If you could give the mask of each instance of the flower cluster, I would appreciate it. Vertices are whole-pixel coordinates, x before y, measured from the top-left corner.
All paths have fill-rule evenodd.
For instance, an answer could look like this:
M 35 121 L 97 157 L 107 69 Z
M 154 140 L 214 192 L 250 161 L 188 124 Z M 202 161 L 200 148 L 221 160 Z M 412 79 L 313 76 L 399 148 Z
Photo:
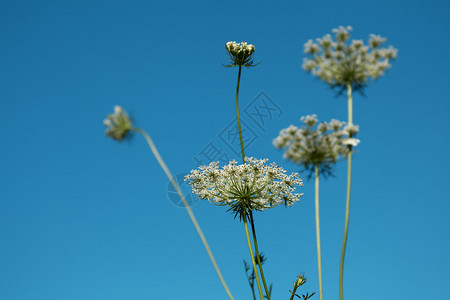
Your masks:
M 240 66 L 244 66 L 249 67 L 253 66 L 253 58 L 255 49 L 254 45 L 250 44 L 246 42 L 237 43 L 232 41 L 226 43 L 226 47 L 227 53 L 230 59 L 230 64 L 226 65 L 227 67 Z
M 230 210 L 241 217 L 249 212 L 254 210 L 259 211 L 275 207 L 281 204 L 290 206 L 299 201 L 302 194 L 293 193 L 296 186 L 302 186 L 302 181 L 297 173 L 293 173 L 288 176 L 285 170 L 274 163 L 266 166 L 267 159 L 260 160 L 246 157 L 245 159 L 246 163 L 238 165 L 234 160 L 220 170 L 218 162 L 213 162 L 206 166 L 201 166 L 199 170 L 192 170 L 190 174 L 186 175 L 185 179 L 192 187 L 193 192 L 200 198 L 209 200 L 212 204 L 223 206 L 230 206 Z
M 121 106 L 114 106 L 114 113 L 107 116 L 103 123 L 107 127 L 106 134 L 108 136 L 119 142 L 123 140 L 129 136 L 129 133 L 132 128 L 132 123 L 129 117 L 126 113 Z
M 304 46 L 304 51 L 309 57 L 304 59 L 303 68 L 333 86 L 338 86 L 343 87 L 350 85 L 356 88 L 361 88 L 370 79 L 376 79 L 383 75 L 386 70 L 391 67 L 390 60 L 397 58 L 397 50 L 391 46 L 382 49 L 382 45 L 387 39 L 371 33 L 368 46 L 364 45 L 363 40 L 353 40 L 349 43 L 351 27 L 349 26 L 345 28 L 341 26 L 333 31 L 335 35 L 335 40 L 328 34 L 321 38 L 316 39 L 316 42 L 309 40 Z
M 333 119 L 330 123 L 324 122 L 319 124 L 316 115 L 309 115 L 301 118 L 304 124 L 301 128 L 291 125 L 288 128 L 281 130 L 279 136 L 274 139 L 273 143 L 276 148 L 281 148 L 286 149 L 284 157 L 289 159 L 304 167 L 305 169 L 310 171 L 310 175 L 314 172 L 315 166 L 319 166 L 319 171 L 325 175 L 331 174 L 332 167 L 342 155 L 344 158 L 352 150 L 352 146 L 356 146 L 360 141 L 354 138 L 360 128 L 355 125 L 345 125 L 345 122 L 341 122 Z M 317 124 L 317 128 L 313 129 Z

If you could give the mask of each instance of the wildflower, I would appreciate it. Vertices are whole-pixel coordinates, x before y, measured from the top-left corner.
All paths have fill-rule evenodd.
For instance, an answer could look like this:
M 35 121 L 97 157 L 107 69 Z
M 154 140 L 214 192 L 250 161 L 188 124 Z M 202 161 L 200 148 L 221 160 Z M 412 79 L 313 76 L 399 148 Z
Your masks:
M 119 142 L 129 137 L 129 133 L 132 128 L 132 123 L 129 117 L 126 113 L 121 106 L 114 106 L 114 113 L 107 116 L 107 118 L 103 122 L 106 127 L 107 127 L 106 134 L 108 136 Z
M 359 126 L 351 124 L 349 124 L 345 126 L 343 130 L 344 130 L 347 135 L 351 137 L 355 135 L 359 132 Z
M 235 159 L 221 169 L 220 170 L 218 162 L 212 162 L 207 166 L 201 166 L 199 170 L 192 170 L 190 174 L 186 175 L 185 179 L 192 187 L 193 192 L 201 199 L 206 199 L 213 204 L 220 206 L 229 206 L 231 210 L 241 217 L 254 210 L 261 211 L 281 205 L 290 206 L 299 201 L 302 194 L 293 193 L 296 186 L 303 186 L 302 181 L 297 173 L 293 173 L 288 176 L 285 170 L 274 163 L 266 166 L 267 159 L 260 160 L 250 157 L 245 158 L 246 163 L 238 165 Z
M 249 67 L 254 66 L 253 58 L 255 49 L 254 45 L 250 44 L 246 42 L 237 43 L 234 41 L 230 41 L 226 43 L 226 50 L 228 55 L 230 59 L 230 64 L 226 65 L 226 67 L 231 67 L 236 66 L 243 67 L 241 66 Z
M 345 28 L 341 26 L 332 30 L 335 36 L 334 41 L 328 33 L 321 39 L 316 39 L 316 44 L 313 40 L 309 40 L 304 46 L 304 51 L 308 57 L 304 59 L 303 68 L 307 71 L 318 77 L 334 87 L 345 87 L 349 84 L 356 89 L 362 89 L 368 80 L 373 80 L 379 78 L 391 66 L 389 62 L 397 57 L 397 50 L 391 46 L 387 48 L 381 48 L 386 39 L 381 36 L 370 34 L 369 45 L 365 46 L 362 40 L 353 40 L 349 43 L 351 27 L 349 26 Z
M 279 135 L 273 142 L 275 147 L 286 149 L 284 157 L 289 159 L 301 165 L 312 174 L 314 172 L 314 168 L 318 165 L 321 172 L 326 175 L 331 174 L 332 165 L 336 163 L 339 158 L 347 156 L 350 150 L 347 145 L 357 146 L 359 140 L 352 138 L 359 131 L 359 127 L 355 125 L 349 125 L 345 126 L 345 122 L 341 122 L 333 119 L 330 123 L 324 122 L 318 124 L 318 120 L 316 115 L 308 115 L 301 118 L 304 124 L 301 128 L 291 125 L 288 128 L 281 130 Z M 316 129 L 313 128 L 317 125 Z
M 360 140 L 359 139 L 351 138 L 346 138 L 348 139 L 344 139 L 342 143 L 345 145 L 356 146 L 360 143 Z

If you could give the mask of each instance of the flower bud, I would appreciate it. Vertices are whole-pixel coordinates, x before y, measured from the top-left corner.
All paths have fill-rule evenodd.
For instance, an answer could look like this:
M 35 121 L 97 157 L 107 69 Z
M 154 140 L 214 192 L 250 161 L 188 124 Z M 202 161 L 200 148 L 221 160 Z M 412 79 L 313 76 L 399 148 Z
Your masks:
M 102 123 L 107 127 L 106 135 L 112 138 L 117 141 L 122 141 L 128 136 L 130 131 L 132 127 L 132 123 L 128 116 L 124 111 L 121 106 L 114 106 L 114 114 L 110 114 Z

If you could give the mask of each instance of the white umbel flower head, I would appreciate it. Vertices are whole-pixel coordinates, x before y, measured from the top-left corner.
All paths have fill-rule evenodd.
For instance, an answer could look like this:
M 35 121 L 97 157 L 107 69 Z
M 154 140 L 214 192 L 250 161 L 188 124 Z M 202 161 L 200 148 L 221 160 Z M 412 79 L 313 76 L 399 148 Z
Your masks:
M 332 30 L 335 36 L 335 40 L 328 34 L 321 38 L 316 39 L 316 42 L 309 40 L 304 46 L 304 51 L 307 56 L 304 60 L 303 66 L 304 70 L 308 71 L 334 87 L 344 87 L 350 85 L 357 89 L 361 89 L 370 80 L 376 79 L 383 75 L 386 70 L 391 67 L 390 61 L 397 58 L 397 50 L 391 46 L 387 48 L 382 48 L 383 43 L 387 42 L 385 38 L 371 33 L 368 46 L 364 45 L 363 41 L 359 40 L 352 40 L 350 43 L 350 32 L 353 28 L 341 26 Z
M 255 46 L 246 42 L 238 43 L 234 41 L 230 41 L 226 43 L 226 48 L 227 54 L 230 59 L 230 63 L 225 67 L 231 67 L 236 66 L 243 67 L 241 66 L 249 67 L 254 66 L 253 59 L 255 50 Z
M 267 159 L 263 159 L 259 160 L 251 157 L 245 157 L 246 164 L 239 164 L 234 160 L 222 168 L 219 168 L 219 162 L 212 162 L 207 166 L 202 166 L 197 170 L 192 170 L 191 173 L 185 176 L 185 180 L 192 186 L 192 190 L 199 198 L 208 200 L 213 204 L 220 206 L 229 206 L 231 211 L 242 218 L 245 215 L 254 210 L 261 211 L 281 205 L 290 206 L 299 201 L 302 194 L 294 193 L 296 186 L 303 186 L 302 181 L 297 173 L 286 175 L 286 171 L 282 168 L 273 163 L 266 165 Z
M 319 123 L 316 115 L 308 115 L 301 118 L 304 124 L 301 128 L 291 125 L 288 128 L 281 130 L 279 135 L 273 142 L 275 147 L 285 149 L 284 157 L 304 167 L 305 170 L 309 170 L 311 176 L 317 165 L 321 173 L 325 175 L 330 175 L 332 170 L 333 165 L 337 162 L 339 158 L 347 156 L 352 149 L 349 145 L 354 146 L 358 144 L 359 140 L 352 138 L 359 131 L 359 127 L 355 125 L 349 125 L 345 126 L 345 122 L 341 122 L 333 119 L 330 123 L 325 122 Z
M 109 138 L 110 137 L 119 142 L 125 139 L 129 136 L 129 133 L 132 128 L 132 123 L 129 117 L 126 113 L 121 106 L 116 105 L 114 108 L 114 113 L 107 116 L 107 119 L 103 120 L 103 124 L 107 127 L 106 134 Z

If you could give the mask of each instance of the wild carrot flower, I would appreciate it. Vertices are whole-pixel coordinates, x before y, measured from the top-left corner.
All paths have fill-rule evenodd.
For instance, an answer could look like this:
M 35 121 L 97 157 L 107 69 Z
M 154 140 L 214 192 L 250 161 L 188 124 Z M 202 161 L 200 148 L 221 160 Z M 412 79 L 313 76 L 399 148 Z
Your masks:
M 255 49 L 254 45 L 244 42 L 238 43 L 234 41 L 230 41 L 226 43 L 226 48 L 227 54 L 230 59 L 230 63 L 225 67 L 231 67 L 236 66 L 243 67 L 241 66 L 249 67 L 254 66 L 253 58 Z
M 110 137 L 119 142 L 129 137 L 130 130 L 132 129 L 132 123 L 129 117 L 126 113 L 121 106 L 114 106 L 114 113 L 107 116 L 107 118 L 103 122 L 107 128 L 106 133 L 107 136 Z
M 284 157 L 302 166 L 312 174 L 316 166 L 319 166 L 320 172 L 326 175 L 331 173 L 332 167 L 340 157 L 346 157 L 351 150 L 347 145 L 351 145 L 356 146 L 359 140 L 352 138 L 359 131 L 359 127 L 354 125 L 349 125 L 345 126 L 345 122 L 332 119 L 330 123 L 324 122 L 319 124 L 316 114 L 304 116 L 300 119 L 305 124 L 300 128 L 291 124 L 288 128 L 281 130 L 279 136 L 274 139 L 273 143 L 276 148 L 281 148 L 286 149 Z
M 286 175 L 286 171 L 282 168 L 273 163 L 266 165 L 267 159 L 259 159 L 245 157 L 246 164 L 239 164 L 234 160 L 227 165 L 220 169 L 218 162 L 212 162 L 207 166 L 201 166 L 199 170 L 192 170 L 190 174 L 186 175 L 185 179 L 192 187 L 193 192 L 200 198 L 209 200 L 211 203 L 220 206 L 229 206 L 231 210 L 241 217 L 254 210 L 259 211 L 275 207 L 282 204 L 290 206 L 299 201 L 302 194 L 294 193 L 296 186 L 303 186 L 302 181 L 297 173 Z
M 369 45 L 364 45 L 363 40 L 353 40 L 349 43 L 351 26 L 345 27 L 341 26 L 332 30 L 335 35 L 334 41 L 329 33 L 322 38 L 315 39 L 317 41 L 309 40 L 304 46 L 304 52 L 308 57 L 304 59 L 303 68 L 331 85 L 344 88 L 349 85 L 356 89 L 361 89 L 369 79 L 376 79 L 383 75 L 386 70 L 391 67 L 390 61 L 396 58 L 398 50 L 390 46 L 387 48 L 382 48 L 383 44 L 387 39 L 378 35 L 370 34 Z

